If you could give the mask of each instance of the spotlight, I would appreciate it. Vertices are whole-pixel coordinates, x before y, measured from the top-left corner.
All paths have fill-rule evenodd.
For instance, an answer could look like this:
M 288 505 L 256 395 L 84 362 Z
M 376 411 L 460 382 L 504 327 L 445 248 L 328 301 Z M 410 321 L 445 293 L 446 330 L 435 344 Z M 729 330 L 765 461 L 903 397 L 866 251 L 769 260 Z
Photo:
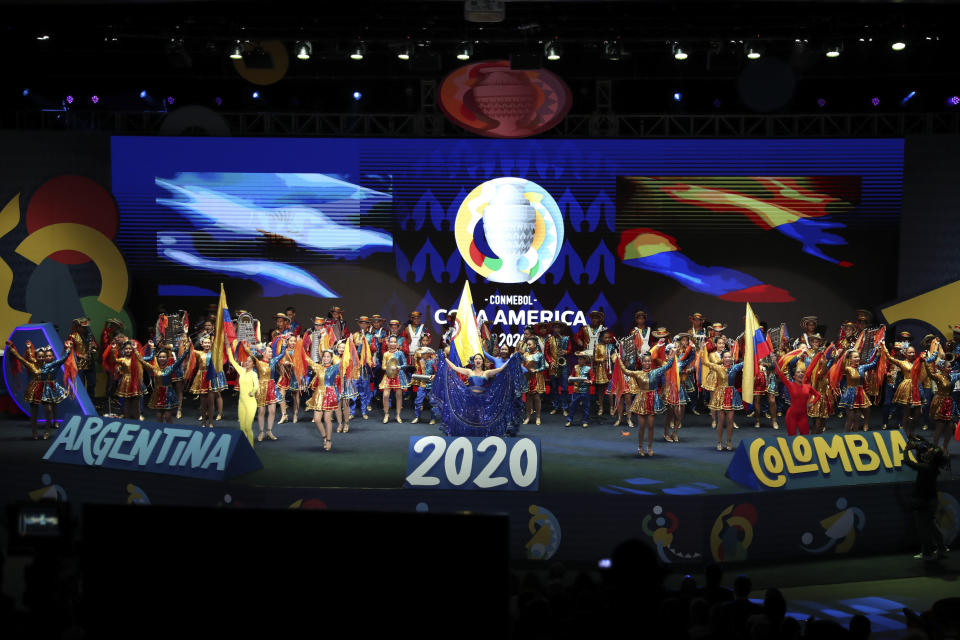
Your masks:
M 903 51 L 907 45 L 905 41 L 899 40 L 895 40 L 890 44 L 892 51 Z
M 679 102 L 682 100 L 682 93 L 678 92 L 675 92 L 672 97 L 674 101 Z
M 90 97 L 91 104 L 98 104 L 100 100 L 98 95 L 95 94 Z
M 398 59 L 406 61 L 411 59 L 413 51 L 413 46 L 409 43 L 403 43 L 397 50 L 397 57 Z
M 30 92 L 29 88 L 26 88 L 22 90 L 22 96 L 25 97 L 29 96 Z
M 545 57 L 550 61 L 556 61 L 560 59 L 562 52 L 562 47 L 557 41 L 548 41 L 544 48 Z
M 673 55 L 676 60 L 681 61 L 688 59 L 689 55 L 687 51 L 681 47 L 678 43 L 674 42 L 672 46 L 672 51 Z
M 901 105 L 905 105 L 915 96 L 917 92 L 915 91 L 910 91 L 902 100 Z
M 604 57 L 609 60 L 616 61 L 620 59 L 623 53 L 622 46 L 619 40 L 614 41 L 606 41 L 604 44 Z
M 254 99 L 260 99 L 261 95 L 259 91 L 254 90 L 251 94 L 251 97 Z
M 296 52 L 296 57 L 301 60 L 309 60 L 312 54 L 312 44 L 308 41 L 300 41 L 295 44 Z
M 74 97 L 71 95 L 67 95 L 65 99 L 67 104 L 73 104 L 74 100 Z
M 749 44 L 745 46 L 745 53 L 747 58 L 751 60 L 756 60 L 763 56 L 759 46 L 754 44 Z
M 173 105 L 175 102 L 175 98 L 172 96 L 168 96 L 166 99 L 166 103 L 169 105 Z
M 947 99 L 947 104 L 953 106 L 955 106 L 960 105 L 960 96 L 953 96 Z
M 236 40 L 230 51 L 229 58 L 233 60 L 241 60 L 243 56 L 243 45 L 240 40 Z
M 879 97 L 872 97 L 870 103 L 871 101 L 872 106 L 876 107 L 880 105 L 880 101 Z
M 826 106 L 826 100 L 823 98 L 818 98 L 816 102 L 818 107 L 822 108 Z
M 51 36 L 48 34 L 41 34 L 35 38 L 39 41 L 46 41 L 50 40 Z
M 474 48 L 472 43 L 468 42 L 462 42 L 457 48 L 456 59 L 463 61 L 469 60 L 472 56 L 474 52 Z
M 146 90 L 141 90 L 139 94 L 139 97 L 142 99 L 146 99 L 148 98 L 148 94 Z
M 366 46 L 363 41 L 359 41 L 351 50 L 349 57 L 353 60 L 363 60 L 366 52 Z
M 834 44 L 828 46 L 825 52 L 825 56 L 828 58 L 838 58 L 840 55 L 843 48 L 839 45 Z
M 223 101 L 221 97 L 217 96 L 214 100 L 216 106 L 221 106 Z
M 362 93 L 359 91 L 353 91 L 352 96 L 355 101 L 359 101 L 362 97 Z

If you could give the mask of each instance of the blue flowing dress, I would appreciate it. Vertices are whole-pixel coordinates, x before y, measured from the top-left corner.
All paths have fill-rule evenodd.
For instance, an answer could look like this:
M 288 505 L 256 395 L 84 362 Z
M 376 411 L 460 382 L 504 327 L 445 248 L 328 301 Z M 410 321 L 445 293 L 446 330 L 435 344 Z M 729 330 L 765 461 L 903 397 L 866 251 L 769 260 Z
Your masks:
M 486 437 L 491 435 L 502 436 L 510 426 L 518 424 L 522 418 L 524 410 L 521 398 L 527 387 L 526 377 L 519 357 L 514 356 L 509 359 L 504 369 L 491 379 L 481 376 L 469 376 L 466 386 L 456 372 L 449 368 L 444 358 L 437 358 L 437 370 L 431 391 L 433 403 L 437 409 L 443 431 L 450 436 Z

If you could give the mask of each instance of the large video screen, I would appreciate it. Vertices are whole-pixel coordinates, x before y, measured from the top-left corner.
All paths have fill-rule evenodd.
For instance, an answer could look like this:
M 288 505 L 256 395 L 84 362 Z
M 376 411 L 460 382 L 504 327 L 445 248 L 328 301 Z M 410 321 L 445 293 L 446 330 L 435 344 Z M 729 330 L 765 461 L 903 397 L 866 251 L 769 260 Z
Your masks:
M 476 310 L 512 341 L 526 325 L 555 320 L 579 326 L 593 308 L 605 312 L 604 324 L 620 332 L 632 325 L 635 309 L 647 310 L 650 324 L 683 331 L 693 311 L 738 328 L 742 322 L 743 302 L 750 301 L 763 321 L 796 323 L 802 315 L 816 314 L 830 331 L 862 307 L 870 308 L 895 297 L 903 162 L 903 140 L 705 140 L 267 139 L 117 137 L 112 140 L 113 190 L 122 215 L 118 239 L 136 286 L 134 310 L 140 322 L 151 322 L 159 303 L 170 309 L 205 310 L 224 282 L 231 308 L 244 308 L 263 320 L 292 304 L 303 319 L 340 305 L 348 318 L 376 313 L 404 322 L 415 308 L 441 333 L 446 310 L 456 303 L 465 279 L 471 282 Z

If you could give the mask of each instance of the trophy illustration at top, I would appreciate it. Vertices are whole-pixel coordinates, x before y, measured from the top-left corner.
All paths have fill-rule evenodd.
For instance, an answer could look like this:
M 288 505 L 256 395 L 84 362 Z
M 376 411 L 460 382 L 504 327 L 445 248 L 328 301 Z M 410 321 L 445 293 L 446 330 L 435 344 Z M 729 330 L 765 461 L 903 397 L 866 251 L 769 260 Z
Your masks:
M 483 218 L 483 231 L 488 244 L 502 262 L 502 267 L 488 276 L 489 281 L 509 283 L 514 282 L 522 282 L 526 280 L 531 266 L 536 263 L 536 251 L 529 255 L 536 230 L 537 212 L 524 195 L 523 188 L 525 181 L 520 179 L 511 180 L 503 179 L 497 187 L 496 193 L 485 208 Z
M 511 138 L 524 129 L 536 117 L 537 97 L 538 92 L 524 73 L 500 68 L 484 68 L 479 70 L 480 81 L 471 89 L 471 96 L 480 113 L 496 122 L 497 126 L 489 131 L 489 135 L 500 135 Z

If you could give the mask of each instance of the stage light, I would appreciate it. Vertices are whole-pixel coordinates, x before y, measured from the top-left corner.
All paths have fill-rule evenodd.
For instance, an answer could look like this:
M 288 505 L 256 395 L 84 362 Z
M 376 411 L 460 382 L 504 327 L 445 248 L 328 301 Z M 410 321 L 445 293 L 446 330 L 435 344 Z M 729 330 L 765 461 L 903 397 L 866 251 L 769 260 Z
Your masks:
M 296 57 L 301 60 L 309 60 L 312 54 L 312 44 L 308 41 L 298 41 L 295 46 L 297 52 Z
M 48 34 L 41 34 L 35 38 L 39 41 L 46 41 L 50 40 L 51 36 Z
M 673 55 L 676 60 L 681 61 L 688 59 L 689 55 L 687 51 L 682 48 L 679 44 L 675 42 L 672 46 L 672 51 Z
M 818 107 L 823 108 L 826 104 L 826 100 L 823 98 L 818 98 L 816 102 L 817 102 Z
M 677 102 L 681 101 L 682 99 L 682 93 L 676 91 L 673 95 L 673 100 Z
M 214 100 L 216 106 L 221 106 L 223 101 L 221 97 L 217 96 Z
M 175 102 L 175 98 L 172 96 L 168 96 L 166 99 L 166 103 L 169 105 L 173 105 Z
M 620 59 L 622 55 L 622 44 L 618 41 L 606 41 L 604 44 L 604 56 L 607 60 L 616 61 Z
M 91 104 L 98 104 L 100 100 L 98 95 L 95 94 L 90 97 Z
M 65 99 L 67 104 L 72 104 L 74 101 L 74 97 L 71 95 L 67 95 Z
M 472 43 L 468 42 L 461 42 L 457 49 L 456 58 L 459 60 L 464 61 L 469 60 L 472 56 L 474 52 L 474 48 Z
M 560 59 L 562 52 L 562 47 L 557 41 L 550 41 L 545 44 L 544 51 L 547 60 L 556 61 Z
M 612 561 L 608 558 L 601 558 L 597 564 L 598 568 L 603 569 L 609 569 L 612 565 Z
M 871 100 L 871 104 L 875 107 L 879 106 L 880 102 L 880 101 L 879 97 L 872 97 Z
M 363 60 L 366 52 L 366 46 L 364 42 L 360 41 L 351 49 L 350 58 L 357 61 Z
M 759 59 L 762 55 L 759 46 L 750 44 L 745 47 L 745 53 L 747 58 L 751 60 L 755 60 Z
M 825 52 L 825 56 L 828 58 L 837 58 L 841 55 L 842 46 L 834 44 L 828 46 Z
M 916 95 L 916 91 L 910 91 L 902 100 L 901 105 L 905 105 Z
M 240 40 L 236 40 L 230 51 L 229 58 L 235 60 L 241 60 L 243 56 L 243 45 Z
M 145 90 L 141 90 L 139 94 L 139 97 L 142 99 L 147 99 L 148 95 L 147 91 Z
M 905 41 L 899 40 L 895 40 L 890 44 L 892 51 L 903 51 L 907 45 Z
M 251 97 L 254 99 L 260 99 L 261 95 L 259 91 L 255 90 L 251 93 Z
M 956 105 L 960 104 L 960 96 L 953 96 L 947 99 L 947 103 L 952 106 L 956 106 Z
M 404 43 L 398 47 L 397 52 L 397 58 L 401 60 L 407 61 L 412 57 L 413 49 L 412 45 L 409 43 Z
M 352 96 L 355 101 L 359 101 L 362 97 L 362 93 L 359 91 L 353 91 Z
M 22 90 L 22 94 L 24 98 L 25 97 L 29 96 L 30 92 L 31 91 L 27 88 L 26 88 Z

